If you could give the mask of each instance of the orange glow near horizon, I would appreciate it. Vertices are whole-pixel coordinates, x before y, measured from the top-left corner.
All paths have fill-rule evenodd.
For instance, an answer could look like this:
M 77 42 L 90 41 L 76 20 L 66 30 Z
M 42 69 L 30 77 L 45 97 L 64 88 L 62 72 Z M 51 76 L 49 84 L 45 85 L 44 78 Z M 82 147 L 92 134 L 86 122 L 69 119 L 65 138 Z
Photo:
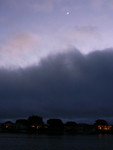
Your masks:
M 112 126 L 110 125 L 98 125 L 98 129 L 101 130 L 107 131 L 111 130 Z

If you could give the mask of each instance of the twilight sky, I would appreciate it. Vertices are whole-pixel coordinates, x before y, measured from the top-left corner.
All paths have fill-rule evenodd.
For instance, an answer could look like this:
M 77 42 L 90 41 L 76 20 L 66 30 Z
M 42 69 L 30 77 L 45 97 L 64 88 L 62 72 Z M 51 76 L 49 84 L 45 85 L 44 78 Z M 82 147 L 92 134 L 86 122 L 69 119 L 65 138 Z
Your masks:
M 101 50 L 107 48 L 113 47 L 113 41 L 112 43 L 113 35 L 113 21 L 112 17 L 113 11 L 113 0 L 0 0 L 0 66 L 11 67 L 19 67 L 17 66 L 25 67 L 32 64 L 39 62 L 42 57 L 45 57 L 50 54 L 63 53 L 61 52 L 69 51 L 70 47 L 74 47 L 80 50 L 81 52 L 86 53 L 96 50 Z
M 45 117 L 57 117 L 66 119 L 91 120 L 99 118 L 104 118 L 113 121 L 113 112 L 112 108 L 113 92 L 113 40 L 113 0 L 0 0 L 0 102 L 1 100 L 0 109 L 0 119 L 22 117 L 32 114 L 39 114 Z

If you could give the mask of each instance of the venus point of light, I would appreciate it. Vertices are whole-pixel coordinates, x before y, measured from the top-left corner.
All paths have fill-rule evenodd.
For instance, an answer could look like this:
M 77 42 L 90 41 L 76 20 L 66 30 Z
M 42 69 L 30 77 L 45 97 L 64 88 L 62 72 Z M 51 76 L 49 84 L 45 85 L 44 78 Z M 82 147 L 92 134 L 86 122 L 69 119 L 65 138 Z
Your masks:
M 66 14 L 69 15 L 70 13 L 68 10 Z

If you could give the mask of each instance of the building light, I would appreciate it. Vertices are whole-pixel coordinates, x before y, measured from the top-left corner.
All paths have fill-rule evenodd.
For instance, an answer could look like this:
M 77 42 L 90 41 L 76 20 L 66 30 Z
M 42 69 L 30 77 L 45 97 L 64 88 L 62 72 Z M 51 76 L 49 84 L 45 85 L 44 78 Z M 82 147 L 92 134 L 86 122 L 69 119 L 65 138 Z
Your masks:
M 6 129 L 7 128 L 10 126 L 6 125 Z
M 40 126 L 35 127 L 38 129 L 39 127 Z
M 98 128 L 100 130 L 102 130 L 102 126 L 99 125 Z
M 35 126 L 33 125 L 30 127 L 35 128 Z
M 99 125 L 98 128 L 100 130 L 107 131 L 111 130 L 112 126 L 108 125 Z

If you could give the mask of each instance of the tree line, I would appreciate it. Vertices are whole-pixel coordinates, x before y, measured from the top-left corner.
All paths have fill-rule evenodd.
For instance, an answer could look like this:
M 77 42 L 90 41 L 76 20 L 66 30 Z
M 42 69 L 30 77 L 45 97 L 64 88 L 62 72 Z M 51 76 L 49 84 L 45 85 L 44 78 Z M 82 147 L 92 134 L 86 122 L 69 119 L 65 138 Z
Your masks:
M 14 122 L 8 121 L 4 122 L 0 124 L 0 132 L 5 133 L 9 132 L 12 133 L 26 133 L 43 134 L 50 134 L 48 135 L 58 134 L 62 135 L 67 134 L 113 134 L 113 126 L 108 124 L 106 120 L 99 119 L 95 121 L 93 125 L 88 124 L 84 123 L 77 123 L 73 121 L 68 121 L 65 123 L 60 119 L 52 118 L 54 119 L 48 119 L 46 123 L 44 123 L 43 118 L 39 116 L 35 115 L 31 116 L 30 116 L 26 119 L 19 119 Z

